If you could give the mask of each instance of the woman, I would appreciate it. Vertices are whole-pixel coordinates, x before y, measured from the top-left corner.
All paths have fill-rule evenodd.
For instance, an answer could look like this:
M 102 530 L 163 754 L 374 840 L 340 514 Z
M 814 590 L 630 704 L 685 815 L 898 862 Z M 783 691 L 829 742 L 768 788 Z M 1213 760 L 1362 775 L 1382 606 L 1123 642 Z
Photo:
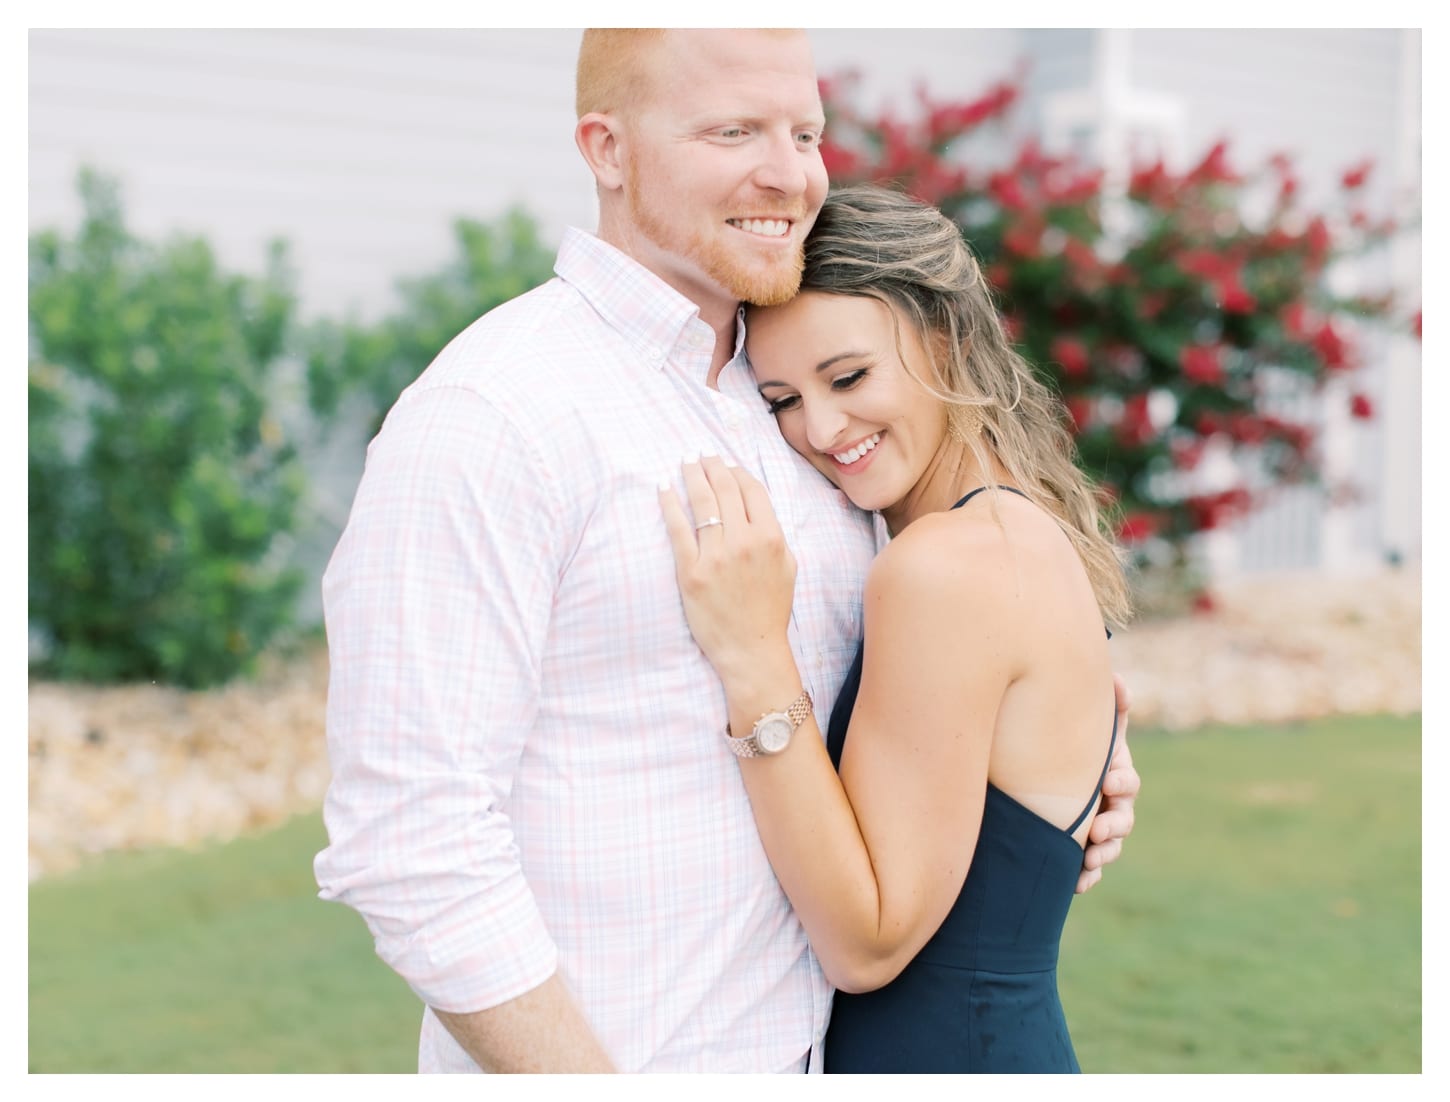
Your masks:
M 764 489 L 752 476 L 710 457 L 684 468 L 692 522 L 671 489 L 660 492 L 690 628 L 726 687 L 730 748 L 737 753 L 767 854 L 838 994 L 826 1046 L 826 1071 L 1078 1071 L 1055 985 L 1058 943 L 1117 729 L 1104 619 L 1121 622 L 1130 612 L 1118 551 L 1100 529 L 1092 488 L 1075 466 L 1062 408 L 1007 342 L 979 267 L 951 222 L 931 207 L 880 188 L 850 188 L 829 197 L 808 240 L 801 294 L 783 306 L 751 310 L 746 341 L 761 392 L 789 443 L 861 507 L 879 512 L 892 537 L 872 566 L 864 599 L 865 638 L 821 741 L 787 639 L 795 567 Z

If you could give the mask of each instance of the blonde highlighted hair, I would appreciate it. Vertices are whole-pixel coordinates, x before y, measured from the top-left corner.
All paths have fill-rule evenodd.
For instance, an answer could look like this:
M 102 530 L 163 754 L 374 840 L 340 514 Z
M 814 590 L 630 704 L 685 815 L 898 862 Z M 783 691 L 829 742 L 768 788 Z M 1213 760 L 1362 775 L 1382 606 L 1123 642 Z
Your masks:
M 935 208 L 893 190 L 863 184 L 835 190 L 828 197 L 806 242 L 802 290 L 873 297 L 896 309 L 915 328 L 931 361 L 932 377 L 919 380 L 947 404 L 955 424 L 979 422 L 982 430 L 960 435 L 984 470 L 991 470 L 993 456 L 1006 468 L 1014 485 L 1055 518 L 1079 554 L 1105 619 L 1121 625 L 1133 615 L 1121 550 L 1110 532 L 1107 502 L 1078 464 L 1063 404 L 1008 341 L 989 284 L 957 225 Z

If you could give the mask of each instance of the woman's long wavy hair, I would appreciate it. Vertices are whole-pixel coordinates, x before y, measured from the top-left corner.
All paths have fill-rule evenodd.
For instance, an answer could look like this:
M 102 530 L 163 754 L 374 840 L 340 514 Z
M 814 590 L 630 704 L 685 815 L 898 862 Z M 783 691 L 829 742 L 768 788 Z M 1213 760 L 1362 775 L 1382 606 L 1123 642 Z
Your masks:
M 993 456 L 1005 467 L 1016 487 L 1055 517 L 1080 556 L 1105 619 L 1121 625 L 1132 616 L 1122 552 L 1107 528 L 1109 505 L 1078 465 L 1064 405 L 1008 341 L 988 282 L 957 226 L 937 209 L 890 189 L 860 184 L 831 192 L 806 242 L 801 290 L 873 297 L 893 307 L 914 326 L 929 357 L 932 377 L 917 379 L 946 403 L 953 424 L 981 423 L 982 431 L 962 432 L 959 437 L 985 470 L 991 470 Z

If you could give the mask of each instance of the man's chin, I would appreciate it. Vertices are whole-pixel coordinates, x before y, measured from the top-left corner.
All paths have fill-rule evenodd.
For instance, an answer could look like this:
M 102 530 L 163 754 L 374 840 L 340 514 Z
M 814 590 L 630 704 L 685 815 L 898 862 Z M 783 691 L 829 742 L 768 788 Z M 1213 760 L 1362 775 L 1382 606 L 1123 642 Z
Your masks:
M 765 307 L 782 305 L 792 300 L 799 291 L 802 274 L 801 266 L 797 265 L 790 268 L 762 274 L 756 273 L 738 273 L 732 281 L 729 288 L 741 302 L 756 306 Z
M 800 281 L 798 277 L 788 283 L 782 283 L 766 287 L 753 288 L 746 294 L 740 295 L 741 301 L 754 306 L 763 307 L 781 306 L 792 300 L 799 291 Z
M 701 249 L 693 253 L 701 267 L 716 283 L 727 291 L 739 302 L 759 306 L 778 306 L 790 301 L 798 294 L 804 267 L 804 253 L 802 248 L 791 255 L 777 255 L 767 260 L 758 256 L 743 257 L 724 249 Z

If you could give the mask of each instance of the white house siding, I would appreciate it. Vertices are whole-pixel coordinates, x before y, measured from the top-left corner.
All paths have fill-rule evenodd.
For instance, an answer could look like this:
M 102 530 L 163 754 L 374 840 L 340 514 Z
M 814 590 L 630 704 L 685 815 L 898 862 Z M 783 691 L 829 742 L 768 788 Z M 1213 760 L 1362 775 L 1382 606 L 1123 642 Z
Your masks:
M 1041 97 L 1059 91 L 1084 87 L 1092 82 L 1096 30 L 1080 29 L 1033 29 L 1022 32 L 1023 44 L 1030 59 L 1029 79 L 1033 97 Z
M 31 225 L 68 222 L 77 214 L 72 183 L 77 166 L 87 162 L 121 175 L 128 218 L 148 235 L 178 228 L 207 234 L 228 264 L 255 269 L 266 237 L 282 236 L 292 244 L 306 312 L 337 315 L 351 308 L 370 316 L 389 306 L 396 276 L 430 270 L 452 251 L 450 220 L 458 215 L 492 216 L 515 202 L 528 205 L 551 241 L 570 223 L 593 223 L 593 187 L 573 147 L 573 64 L 579 33 L 561 30 L 459 31 L 286 30 L 282 31 L 34 31 L 31 33 Z
M 305 315 L 376 317 L 391 307 L 397 277 L 434 271 L 453 251 L 450 221 L 457 216 L 488 218 L 519 202 L 538 218 L 545 241 L 556 241 L 565 226 L 594 224 L 593 185 L 573 145 L 573 74 L 579 31 L 555 30 L 51 30 L 30 32 L 30 224 L 71 226 L 78 216 L 73 177 L 84 163 L 119 176 L 129 222 L 147 237 L 182 231 L 206 235 L 229 267 L 255 271 L 271 236 L 290 242 Z M 1372 197 L 1388 195 L 1390 162 L 1402 182 L 1418 181 L 1418 76 L 1406 79 L 1406 66 L 1419 61 L 1417 31 L 1132 31 L 1105 53 L 1102 32 L 1083 30 L 850 30 L 812 32 L 821 74 L 860 69 L 866 103 L 910 111 L 918 80 L 939 97 L 975 94 L 1029 60 L 1033 82 L 1017 128 L 1039 122 L 1047 97 L 1090 86 L 1104 56 L 1128 56 L 1126 86 L 1148 102 L 1183 105 L 1173 124 L 1178 148 L 1195 154 L 1222 135 L 1244 166 L 1279 148 L 1298 154 L 1310 196 L 1331 193 L 1339 171 L 1360 156 L 1374 156 L 1387 168 L 1373 177 Z M 1397 427 L 1394 438 L 1360 433 L 1358 468 L 1414 476 L 1418 501 L 1418 422 L 1402 395 L 1418 378 L 1418 348 L 1399 346 L 1393 394 L 1382 371 L 1366 381 Z M 1414 556 L 1419 552 L 1419 510 L 1391 507 L 1379 496 L 1357 511 L 1352 544 L 1369 554 L 1389 537 Z M 344 512 L 361 463 L 361 440 L 338 444 L 322 494 L 325 529 Z M 976 159 L 1007 147 L 989 133 L 963 153 Z M 1394 263 L 1401 277 L 1418 273 L 1418 255 L 1401 250 Z M 1322 559 L 1321 540 L 1301 557 Z M 308 545 L 330 546 L 326 530 Z
M 862 91 L 868 106 L 894 106 L 907 110 L 914 102 L 914 86 L 923 81 L 936 98 L 971 95 L 984 91 L 992 82 L 1012 75 L 1025 50 L 1022 31 L 1009 29 L 945 29 L 929 31 L 816 29 L 810 33 L 819 74 L 828 77 L 850 69 L 860 70 Z
M 1274 151 L 1290 152 L 1304 171 L 1304 197 L 1311 202 L 1322 201 L 1335 190 L 1340 172 L 1362 156 L 1374 156 L 1381 167 L 1368 184 L 1372 198 L 1387 197 L 1390 182 L 1382 168 L 1394 152 L 1394 124 L 1400 104 L 1401 32 L 1394 30 L 1139 30 L 1132 33 L 1130 84 L 1182 98 L 1192 108 L 1185 118 L 1187 149 L 1192 153 L 1205 151 L 1217 140 L 1228 139 L 1232 165 L 1239 168 L 1259 167 Z
M 1378 387 L 1373 396 L 1380 402 L 1384 462 L 1377 482 L 1379 514 L 1377 532 L 1386 550 L 1401 556 L 1419 558 L 1422 538 L 1422 402 L 1420 345 L 1407 335 L 1388 341 L 1387 370 L 1377 379 Z M 1422 76 L 1421 34 L 1417 31 L 1401 33 L 1396 146 L 1392 163 L 1395 179 L 1418 190 L 1422 174 L 1421 98 Z M 1391 254 L 1391 270 L 1395 285 L 1410 288 L 1418 300 L 1421 285 L 1422 251 L 1419 233 L 1398 240 Z

